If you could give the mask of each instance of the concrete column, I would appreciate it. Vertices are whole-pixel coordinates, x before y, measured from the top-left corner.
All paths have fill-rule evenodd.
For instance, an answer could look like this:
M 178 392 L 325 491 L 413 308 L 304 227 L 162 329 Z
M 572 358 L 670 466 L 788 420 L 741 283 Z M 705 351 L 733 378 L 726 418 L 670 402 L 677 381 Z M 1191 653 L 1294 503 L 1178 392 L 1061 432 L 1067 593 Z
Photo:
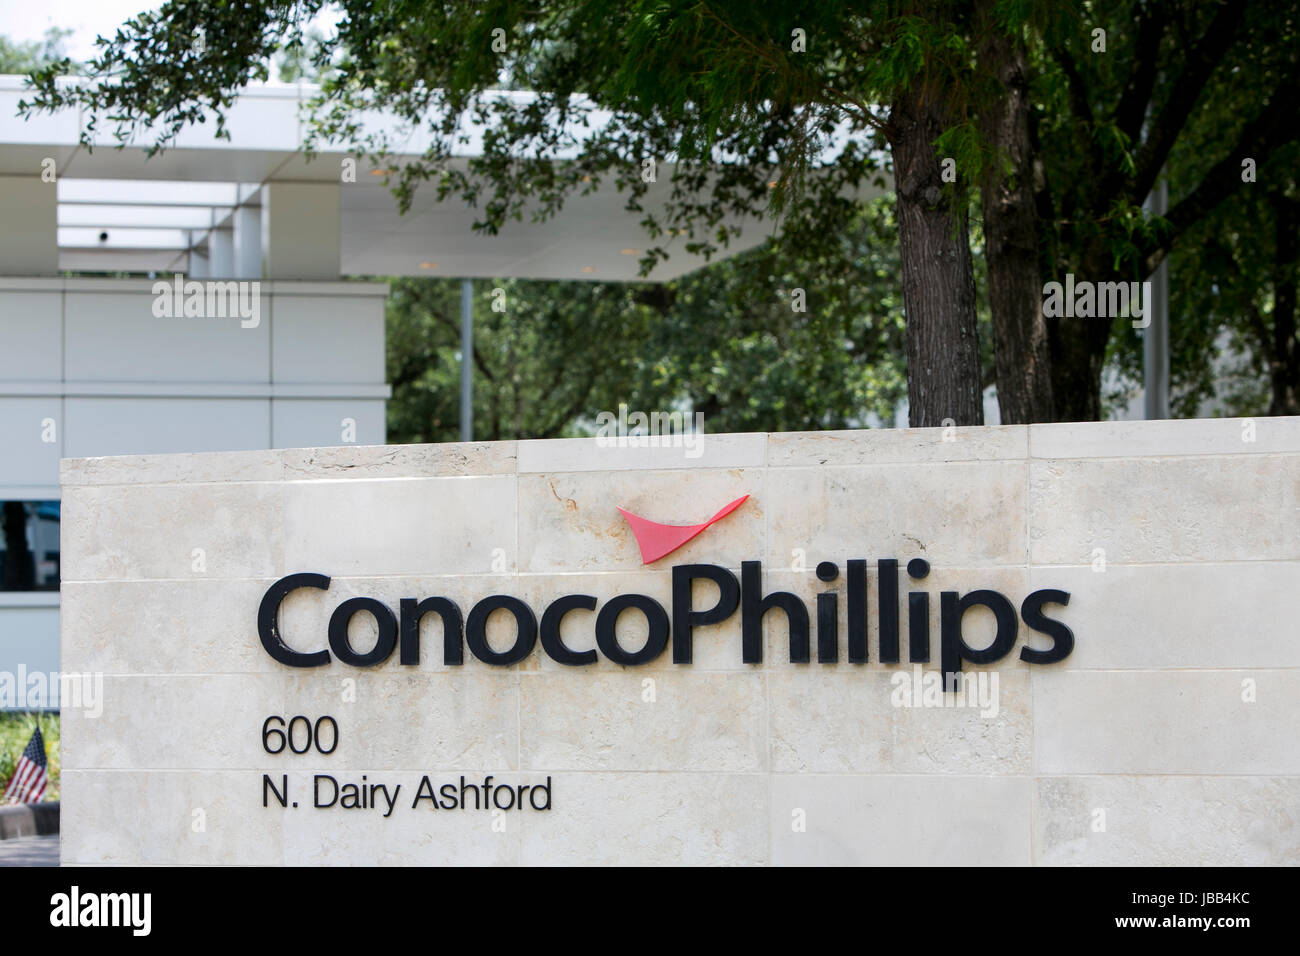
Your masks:
M 208 243 L 209 274 L 214 278 L 231 278 L 235 276 L 234 234 L 232 229 L 215 229 L 209 234 Z
M 1145 317 L 1149 324 L 1143 331 L 1144 406 L 1145 417 L 1150 420 L 1170 418 L 1170 335 L 1169 330 L 1168 255 L 1149 278 L 1152 283 L 1152 301 L 1146 306 L 1152 314 Z M 1148 199 L 1147 207 L 1154 215 L 1163 217 L 1167 211 L 1167 180 L 1162 175 Z
M 32 175 L 16 176 L 0 176 L 0 219 L 6 224 L 0 231 L 0 275 L 21 276 L 54 275 L 58 270 L 57 221 L 57 185 L 53 182 L 43 182 L 38 171 Z
M 203 233 L 199 231 L 191 231 L 186 235 L 191 250 L 188 254 L 185 272 L 187 277 L 195 279 L 205 279 L 210 277 L 209 258 L 206 252 L 195 245 L 203 240 Z
M 241 279 L 260 279 L 262 275 L 262 229 L 261 224 L 262 210 L 255 206 L 240 206 L 233 212 L 233 273 L 231 277 Z
M 234 242 L 234 278 L 261 278 L 261 210 L 255 206 L 240 206 L 231 218 L 234 222 L 233 236 Z
M 340 272 L 341 231 L 339 187 L 337 183 L 273 183 L 265 184 L 262 193 L 262 241 L 264 276 L 269 279 L 338 279 Z
M 467 443 L 473 439 L 473 281 L 465 277 L 462 281 L 461 294 L 461 354 L 460 381 L 460 440 Z

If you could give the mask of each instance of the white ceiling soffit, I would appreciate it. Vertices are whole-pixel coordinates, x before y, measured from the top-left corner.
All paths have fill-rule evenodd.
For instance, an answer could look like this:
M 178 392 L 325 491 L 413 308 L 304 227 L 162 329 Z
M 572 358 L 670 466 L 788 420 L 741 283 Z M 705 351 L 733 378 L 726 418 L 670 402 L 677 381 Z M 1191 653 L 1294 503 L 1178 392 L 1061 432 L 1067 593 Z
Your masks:
M 300 103 L 315 93 L 314 86 L 270 85 L 246 89 L 226 115 L 231 141 L 214 139 L 212 123 L 187 128 L 168 150 L 147 160 L 142 145 L 118 150 L 104 125 L 93 150 L 80 147 L 81 116 L 74 111 L 22 120 L 15 113 L 24 86 L 22 77 L 0 76 L 0 175 L 39 175 L 43 159 L 54 158 L 59 176 L 60 269 L 158 271 L 176 268 L 178 250 L 206 243 L 204 229 L 224 223 L 239 200 L 258 203 L 257 186 L 274 181 L 339 182 L 344 151 L 322 153 L 310 162 L 301 153 Z M 351 276 L 430 275 L 483 278 L 639 280 L 639 259 L 651 241 L 641 225 L 644 214 L 625 210 L 627 198 L 606 181 L 589 196 L 572 195 L 558 215 L 541 223 L 509 221 L 495 237 L 473 230 L 478 211 L 453 198 L 438 204 L 433 183 L 420 187 L 412 210 L 403 217 L 377 170 L 362 160 L 354 183 L 341 183 L 341 272 Z M 688 236 L 660 239 L 670 256 L 648 278 L 665 281 L 700 267 L 706 261 L 685 251 Z M 772 219 L 728 219 L 742 234 L 722 253 L 727 256 L 757 245 L 774 232 Z M 664 163 L 643 204 L 648 211 L 661 211 L 670 192 L 672 167 Z M 407 139 L 403 155 L 418 155 L 427 142 L 418 132 Z M 475 130 L 467 130 L 471 141 L 462 148 L 462 157 L 475 155 L 479 144 Z M 393 119 L 375 115 L 370 125 L 398 130 Z M 145 131 L 134 141 L 147 145 L 151 140 Z M 863 197 L 883 191 L 872 187 Z

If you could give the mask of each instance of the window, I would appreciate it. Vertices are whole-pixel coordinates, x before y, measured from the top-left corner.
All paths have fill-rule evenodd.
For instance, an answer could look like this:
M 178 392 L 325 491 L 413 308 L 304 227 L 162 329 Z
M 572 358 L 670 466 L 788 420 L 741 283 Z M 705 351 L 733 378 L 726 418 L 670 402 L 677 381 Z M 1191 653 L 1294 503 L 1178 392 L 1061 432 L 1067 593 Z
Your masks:
M 58 591 L 60 578 L 60 501 L 35 501 L 7 500 L 0 503 L 0 585 L 0 591 Z

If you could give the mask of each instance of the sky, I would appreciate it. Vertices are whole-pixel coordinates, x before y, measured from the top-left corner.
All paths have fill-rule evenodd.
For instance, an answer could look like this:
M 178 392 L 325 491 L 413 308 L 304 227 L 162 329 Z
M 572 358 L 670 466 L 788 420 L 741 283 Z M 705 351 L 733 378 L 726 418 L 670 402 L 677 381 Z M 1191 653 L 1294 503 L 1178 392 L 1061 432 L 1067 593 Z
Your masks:
M 99 34 L 110 38 L 124 22 L 142 11 L 159 9 L 165 0 L 0 0 L 0 34 L 19 42 L 42 40 L 49 27 L 71 28 L 74 32 L 64 39 L 63 51 L 73 59 L 82 62 L 90 60 L 96 53 L 94 42 Z M 312 21 L 319 31 L 330 36 L 337 10 L 327 3 Z
M 121 24 L 139 12 L 160 7 L 163 0 L 0 0 L 0 33 L 16 41 L 40 40 L 49 27 L 72 28 L 75 32 L 64 41 L 64 51 L 75 60 L 87 60 L 95 54 L 94 41 L 97 35 L 111 36 Z

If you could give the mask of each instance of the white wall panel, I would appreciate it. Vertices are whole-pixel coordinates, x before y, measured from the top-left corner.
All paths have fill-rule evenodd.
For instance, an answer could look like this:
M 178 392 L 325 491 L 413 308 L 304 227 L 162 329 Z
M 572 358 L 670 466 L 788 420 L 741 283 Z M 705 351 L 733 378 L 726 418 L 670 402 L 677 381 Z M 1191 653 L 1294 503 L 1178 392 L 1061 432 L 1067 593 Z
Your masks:
M 154 297 L 148 283 L 135 284 L 133 291 L 117 294 L 69 292 L 66 307 L 66 378 L 70 381 L 157 382 L 266 382 L 269 372 L 270 310 L 268 296 L 262 295 L 259 327 L 242 328 L 240 318 L 155 317 L 153 310 Z
M 21 291 L 0 289 L 0 381 L 52 381 L 62 378 L 62 293 L 58 291 Z
M 267 447 L 269 438 L 269 402 L 263 399 L 68 398 L 67 403 L 67 456 L 72 457 L 255 449 Z
M 317 447 L 347 444 L 380 445 L 385 443 L 385 401 L 376 399 L 324 400 L 305 400 L 275 399 L 272 404 L 273 429 L 271 446 L 276 448 Z M 348 443 L 344 438 L 345 418 L 355 422 L 354 439 Z
M 57 498 L 59 460 L 62 455 L 65 424 L 62 411 L 63 400 L 56 396 L 42 396 L 26 397 L 0 396 L 0 497 L 5 497 L 4 488 L 16 486 L 48 486 L 50 498 Z M 43 441 L 43 437 L 54 437 L 54 442 Z
M 375 297 L 281 295 L 275 297 L 275 319 L 273 329 L 273 381 L 277 383 L 382 383 L 385 375 L 384 335 L 384 299 Z
M 59 639 L 60 616 L 58 606 L 24 607 L 3 604 L 4 597 L 0 594 L 0 672 L 17 675 L 21 666 L 29 673 L 37 671 L 48 673 L 60 670 Z

